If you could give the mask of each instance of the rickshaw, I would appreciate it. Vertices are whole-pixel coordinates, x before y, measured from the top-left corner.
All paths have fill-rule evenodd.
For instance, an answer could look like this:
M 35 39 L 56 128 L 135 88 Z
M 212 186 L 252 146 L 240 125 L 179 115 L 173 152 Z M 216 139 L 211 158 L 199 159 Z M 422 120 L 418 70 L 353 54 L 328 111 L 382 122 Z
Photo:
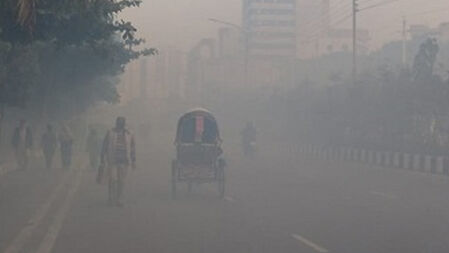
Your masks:
M 176 158 L 172 162 L 172 197 L 176 198 L 179 183 L 187 183 L 189 193 L 193 184 L 212 183 L 217 183 L 217 188 L 219 196 L 223 199 L 225 191 L 225 162 L 222 156 L 221 140 L 217 123 L 213 115 L 208 111 L 202 108 L 198 108 L 184 114 L 178 121 L 176 138 L 175 142 L 176 150 Z

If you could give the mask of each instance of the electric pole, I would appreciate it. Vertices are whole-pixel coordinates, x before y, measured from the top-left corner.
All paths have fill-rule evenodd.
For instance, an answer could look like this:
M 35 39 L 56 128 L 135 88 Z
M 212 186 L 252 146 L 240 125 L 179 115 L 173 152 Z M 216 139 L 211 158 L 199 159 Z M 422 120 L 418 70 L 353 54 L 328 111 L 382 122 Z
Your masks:
M 357 75 L 357 14 L 359 10 L 358 9 L 358 0 L 353 0 L 353 46 L 353 62 L 352 77 L 353 85 L 357 84 L 356 83 Z

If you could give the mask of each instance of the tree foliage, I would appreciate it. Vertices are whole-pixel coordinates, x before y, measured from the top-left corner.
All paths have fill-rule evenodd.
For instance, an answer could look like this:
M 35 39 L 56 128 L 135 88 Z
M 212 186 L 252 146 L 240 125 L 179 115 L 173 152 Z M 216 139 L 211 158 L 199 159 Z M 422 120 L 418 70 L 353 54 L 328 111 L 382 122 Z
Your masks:
M 310 141 L 327 145 L 344 145 L 375 149 L 412 152 L 446 152 L 449 145 L 449 79 L 436 70 L 438 62 L 449 62 L 449 54 L 440 55 L 449 49 L 449 44 L 445 44 L 433 39 L 427 39 L 422 42 L 417 51 L 411 69 L 385 62 L 367 67 L 359 76 L 359 79 L 355 87 L 350 80 L 350 76 L 339 71 L 339 65 L 334 67 L 335 71 L 328 75 L 328 85 L 317 83 L 310 85 L 310 80 L 303 82 L 298 86 L 297 91 L 289 91 L 279 98 L 275 105 L 278 115 L 286 113 L 287 117 L 280 120 L 288 122 L 296 127 L 301 140 L 305 142 Z M 401 52 L 400 46 L 394 49 L 388 48 L 388 54 L 397 49 Z M 311 80 L 315 81 L 319 78 L 312 75 Z M 367 56 L 374 62 L 377 57 Z
M 414 79 L 419 81 L 427 80 L 431 78 L 433 74 L 434 67 L 439 50 L 439 46 L 435 38 L 428 38 L 425 42 L 421 44 L 419 51 L 415 58 L 413 66 L 413 71 Z
M 1 0 L 0 5 L 0 82 L 1 102 L 11 106 L 20 106 L 52 116 L 70 113 L 77 113 L 98 102 L 116 102 L 120 99 L 116 89 L 118 76 L 124 71 L 124 67 L 128 62 L 141 56 L 155 54 L 155 49 L 134 50 L 145 41 L 135 36 L 137 29 L 129 22 L 118 18 L 120 12 L 127 8 L 137 7 L 141 4 L 141 0 Z

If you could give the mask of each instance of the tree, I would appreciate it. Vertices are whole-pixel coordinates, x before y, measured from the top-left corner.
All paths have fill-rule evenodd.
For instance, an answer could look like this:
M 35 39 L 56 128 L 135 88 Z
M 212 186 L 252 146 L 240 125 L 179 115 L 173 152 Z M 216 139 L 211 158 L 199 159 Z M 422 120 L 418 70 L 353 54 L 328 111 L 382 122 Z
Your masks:
M 413 66 L 413 71 L 414 79 L 418 81 L 428 80 L 432 77 L 437 55 L 439 51 L 439 46 L 436 39 L 429 38 L 425 42 L 421 44 L 419 51 L 415 58 Z
M 11 49 L 10 44 L 3 42 L 0 41 L 0 91 L 4 90 L 4 85 L 6 82 L 6 76 L 7 71 L 6 64 L 6 60 L 8 53 Z M 4 100 L 5 93 L 1 92 L 0 92 L 0 144 L 2 139 L 1 132 L 2 134 L 2 128 L 4 117 L 4 105 L 1 101 L 5 101 Z M 1 34 L 1 29 L 0 32 Z
M 118 18 L 119 13 L 128 7 L 138 7 L 142 0 L 2 0 L 0 5 L 0 59 L 2 55 L 1 43 L 6 43 L 11 48 L 5 51 L 5 62 L 0 61 L 0 91 L 3 95 L 0 99 L 0 103 L 12 106 L 20 106 L 40 113 L 44 116 L 57 117 L 66 117 L 83 111 L 88 107 L 100 102 L 114 103 L 120 100 L 116 88 L 117 78 L 124 70 L 124 66 L 132 60 L 144 55 L 150 55 L 155 53 L 155 49 L 134 50 L 145 41 L 135 36 L 137 30 L 131 23 Z M 2 69 L 6 70 L 2 79 Z

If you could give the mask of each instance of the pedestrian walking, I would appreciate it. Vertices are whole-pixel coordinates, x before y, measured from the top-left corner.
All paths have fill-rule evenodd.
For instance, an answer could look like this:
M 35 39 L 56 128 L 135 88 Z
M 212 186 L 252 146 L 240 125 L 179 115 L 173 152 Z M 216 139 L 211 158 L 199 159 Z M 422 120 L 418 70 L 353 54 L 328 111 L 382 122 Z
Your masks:
M 99 165 L 100 155 L 102 147 L 101 140 L 95 128 L 90 128 L 88 136 L 86 142 L 86 152 L 88 152 L 90 165 L 92 169 L 97 169 Z
M 130 166 L 134 169 L 136 168 L 136 158 L 135 141 L 133 136 L 130 131 L 126 129 L 126 120 L 123 116 L 116 119 L 116 127 L 108 131 L 104 139 L 101 154 L 101 164 L 99 168 L 99 173 L 97 179 L 100 182 L 108 182 L 108 203 L 112 205 L 123 206 L 123 194 L 127 172 Z
M 46 166 L 49 170 L 52 166 L 54 156 L 57 146 L 57 136 L 51 125 L 49 124 L 46 131 L 42 136 L 42 142 L 41 144 L 45 160 Z
M 68 169 L 71 167 L 72 157 L 73 137 L 69 128 L 67 125 L 62 125 L 61 133 L 59 137 L 60 144 L 60 148 L 62 165 L 63 169 Z
M 26 121 L 20 119 L 18 127 L 15 128 L 12 139 L 12 144 L 15 154 L 18 169 L 23 170 L 27 169 L 28 165 L 29 158 L 29 154 L 32 147 L 33 143 L 32 131 L 30 127 L 26 125 Z

